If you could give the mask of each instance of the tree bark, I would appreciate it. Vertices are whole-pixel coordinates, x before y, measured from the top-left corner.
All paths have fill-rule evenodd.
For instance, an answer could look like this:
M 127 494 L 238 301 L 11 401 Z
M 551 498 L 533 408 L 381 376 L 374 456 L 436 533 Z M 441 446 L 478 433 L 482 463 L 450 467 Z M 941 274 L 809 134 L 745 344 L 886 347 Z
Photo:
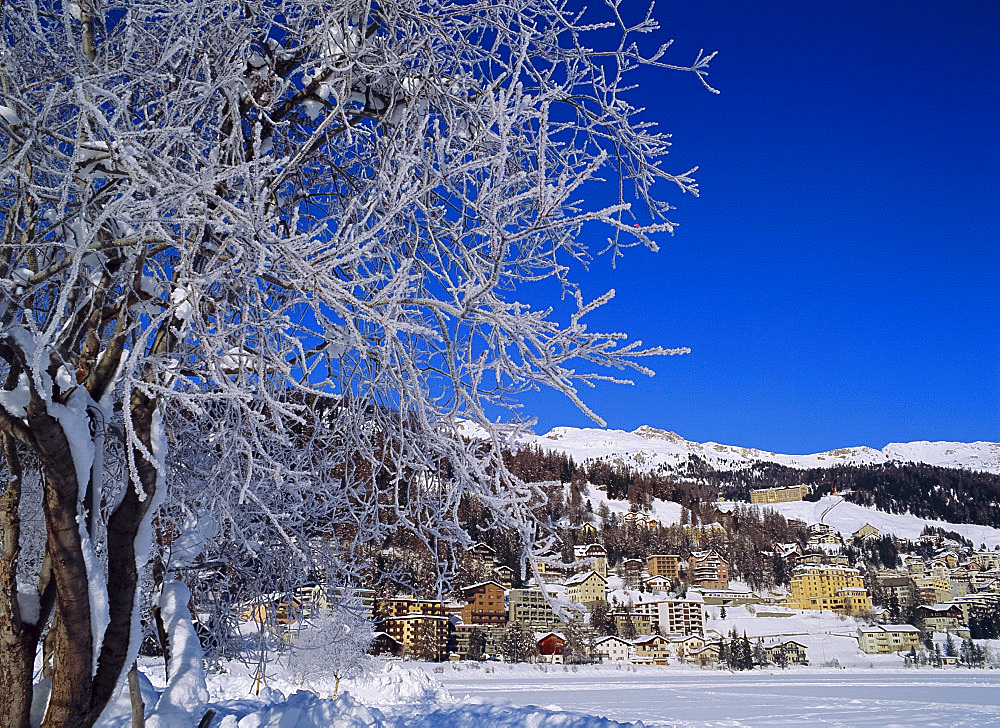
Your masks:
M 27 408 L 28 423 L 35 437 L 44 475 L 43 508 L 47 530 L 46 547 L 49 555 L 56 593 L 56 616 L 53 627 L 54 652 L 52 684 L 48 707 L 42 724 L 43 728 L 86 725 L 92 685 L 93 649 L 88 581 L 77 517 L 80 485 L 66 435 L 58 421 L 49 415 L 43 402 L 37 397 L 33 397 Z
M 142 699 L 138 676 L 137 666 L 134 662 L 128 673 L 128 685 L 130 698 L 131 712 L 131 722 L 132 728 L 145 728 L 145 706 Z
M 32 695 L 32 671 L 39 633 L 37 625 L 24 621 L 19 606 L 16 581 L 20 534 L 19 509 L 22 473 L 15 443 L 11 436 L 4 434 L 0 436 L 10 479 L 6 490 L 0 498 L 0 525 L 3 529 L 0 553 L 0 715 L 4 716 L 4 725 L 14 728 L 28 728 Z
M 95 721 L 114 693 L 130 652 L 132 624 L 135 608 L 135 598 L 139 575 L 136 560 L 135 539 L 142 521 L 152 502 L 156 487 L 157 474 L 154 464 L 136 451 L 136 466 L 141 482 L 127 488 L 120 504 L 109 518 L 107 531 L 108 565 L 108 588 L 110 619 L 100 651 L 92 698 L 91 721 Z M 149 451 L 153 453 L 152 424 L 155 402 L 138 393 L 131 398 L 133 425 L 137 436 Z M 140 486 L 144 492 L 141 501 L 137 491 Z

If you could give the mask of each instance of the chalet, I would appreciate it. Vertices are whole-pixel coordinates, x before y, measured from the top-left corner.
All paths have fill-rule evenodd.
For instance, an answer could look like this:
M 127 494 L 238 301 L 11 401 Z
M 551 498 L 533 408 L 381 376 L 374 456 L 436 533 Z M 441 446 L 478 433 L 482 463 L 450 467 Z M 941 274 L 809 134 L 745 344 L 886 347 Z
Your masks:
M 959 556 L 953 549 L 945 549 L 935 554 L 935 559 L 940 559 L 944 561 L 947 567 L 951 569 L 956 568 L 959 564 Z
M 534 566 L 538 573 L 543 576 L 564 576 L 570 569 L 570 565 L 561 562 L 559 554 L 545 554 L 540 558 L 535 560 Z
M 947 579 L 949 577 L 951 568 L 946 559 L 937 557 L 932 559 L 926 570 L 926 575 L 936 577 Z
M 635 639 L 632 643 L 635 649 L 632 661 L 637 664 L 648 664 L 667 665 L 671 650 L 669 642 L 659 634 L 650 634 Z
M 581 561 L 589 563 L 589 570 L 593 570 L 603 577 L 607 578 L 607 552 L 603 545 L 596 543 L 574 546 L 574 557 L 576 561 Z
M 686 661 L 691 655 L 700 650 L 706 645 L 705 638 L 694 634 L 685 636 L 675 637 L 669 640 L 671 654 L 679 660 Z
M 814 547 L 825 551 L 830 549 L 824 548 L 831 546 L 839 547 L 843 545 L 843 541 L 839 533 L 835 532 L 812 535 L 807 542 L 807 547 Z
M 620 572 L 627 585 L 638 585 L 643 568 L 643 563 L 640 559 L 627 558 L 622 561 L 620 565 Z
M 644 514 L 631 512 L 626 514 L 621 518 L 624 525 L 645 529 L 650 529 L 657 528 L 659 524 L 658 520 Z
M 835 533 L 833 527 L 828 524 L 820 523 L 814 523 L 809 525 L 807 530 L 810 537 L 815 536 L 827 535 Z
M 372 642 L 367 652 L 374 656 L 384 655 L 397 656 L 401 656 L 403 651 L 403 645 L 396 639 L 385 632 L 381 631 L 374 633 Z
M 797 543 L 779 543 L 774 545 L 774 553 L 785 560 L 792 559 L 793 560 L 802 555 L 803 552 L 801 546 Z
M 774 664 L 795 665 L 808 665 L 806 650 L 806 646 L 801 643 L 794 640 L 783 640 L 778 639 L 764 643 L 763 648 L 770 662 Z
M 494 580 L 506 589 L 510 589 L 513 582 L 513 569 L 506 565 L 500 565 L 493 568 L 492 575 Z
M 688 655 L 688 661 L 701 667 L 709 667 L 717 664 L 719 660 L 721 648 L 720 644 L 716 642 L 707 644 L 702 648 L 691 651 Z
M 950 632 L 961 633 L 966 625 L 962 609 L 957 604 L 945 603 L 930 605 L 920 605 L 916 607 L 916 617 L 922 626 L 924 632 Z
M 496 564 L 496 557 L 495 550 L 487 544 L 478 541 L 470 550 L 469 554 L 476 567 L 485 572 L 492 570 Z
M 661 575 L 655 575 L 641 580 L 641 584 L 643 589 L 648 592 L 668 592 L 672 583 L 670 579 Z
M 595 655 L 603 662 L 624 662 L 629 660 L 632 650 L 632 645 L 629 641 L 617 636 L 607 636 L 598 639 L 595 643 Z
M 562 664 L 564 660 L 563 656 L 565 644 L 565 636 L 561 633 L 551 631 L 540 635 L 536 634 L 536 644 L 538 656 L 541 661 L 556 664 Z
M 852 534 L 852 539 L 864 539 L 872 537 L 876 537 L 880 535 L 879 529 L 878 529 L 867 522 Z

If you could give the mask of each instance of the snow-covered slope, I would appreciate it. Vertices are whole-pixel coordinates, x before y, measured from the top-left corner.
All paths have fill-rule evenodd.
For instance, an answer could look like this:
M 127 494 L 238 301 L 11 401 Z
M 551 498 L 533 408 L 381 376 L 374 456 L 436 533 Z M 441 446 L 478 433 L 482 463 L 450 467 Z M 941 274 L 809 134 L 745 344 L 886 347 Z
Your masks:
M 908 514 L 892 514 L 851 503 L 838 496 L 826 496 L 815 502 L 805 501 L 756 505 L 751 507 L 776 510 L 786 518 L 801 520 L 808 524 L 823 522 L 848 537 L 866 523 L 876 527 L 882 533 L 915 540 L 921 535 L 925 525 L 940 527 L 948 531 L 954 531 L 971 540 L 976 547 L 984 544 L 991 549 L 1000 545 L 1000 529 L 974 524 L 958 524 L 918 517 Z M 730 511 L 735 505 L 731 503 L 719 503 L 719 508 Z
M 825 522 L 847 538 L 867 523 L 879 528 L 879 532 L 913 540 L 917 540 L 927 525 L 959 533 L 978 547 L 982 544 L 991 549 L 1000 545 L 1000 529 L 974 524 L 962 524 L 919 517 L 908 514 L 892 514 L 849 502 L 838 496 L 826 496 L 817 501 L 806 501 L 753 505 L 741 502 L 739 506 L 774 510 L 788 519 L 799 519 L 808 525 Z M 644 513 L 664 526 L 680 523 L 681 504 L 653 499 L 651 507 Z M 585 498 L 590 501 L 594 512 L 598 511 L 603 503 L 609 511 L 621 517 L 631 509 L 627 500 L 608 500 L 607 493 L 589 484 Z M 714 504 L 721 510 L 729 512 L 738 504 L 730 502 Z
M 996 473 L 1000 473 L 1000 443 L 981 442 L 965 443 L 920 441 L 908 443 L 891 443 L 880 450 L 867 447 L 849 447 L 808 455 L 789 455 L 710 442 L 700 443 L 688 441 L 675 433 L 644 425 L 632 432 L 591 428 L 557 427 L 544 435 L 525 438 L 525 442 L 545 449 L 565 452 L 579 462 L 589 459 L 617 461 L 641 470 L 654 470 L 661 466 L 673 467 L 683 463 L 693 454 L 719 470 L 737 469 L 758 462 L 771 462 L 794 468 L 820 468 L 841 465 L 876 464 L 890 462 L 911 462 Z

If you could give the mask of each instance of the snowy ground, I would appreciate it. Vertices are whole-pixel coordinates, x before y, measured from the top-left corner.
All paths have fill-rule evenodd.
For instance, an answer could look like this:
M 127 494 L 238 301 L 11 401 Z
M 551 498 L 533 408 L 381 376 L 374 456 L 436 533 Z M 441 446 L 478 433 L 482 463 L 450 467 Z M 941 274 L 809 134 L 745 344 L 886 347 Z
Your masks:
M 1000 726 L 1000 671 L 929 667 L 906 669 L 899 655 L 866 655 L 858 650 L 855 635 L 859 622 L 828 612 L 790 610 L 790 617 L 756 617 L 749 607 L 729 607 L 723 620 L 720 607 L 708 606 L 706 627 L 726 635 L 732 629 L 751 638 L 790 637 L 806 645 L 811 666 L 738 673 L 673 664 L 663 667 L 616 664 L 569 666 L 488 663 L 433 663 L 374 659 L 367 675 L 342 681 L 340 698 L 333 699 L 335 681 L 326 668 L 305 673 L 280 661 L 267 665 L 266 686 L 258 686 L 253 668 L 233 661 L 210 673 L 203 688 L 216 715 L 212 728 L 522 728 L 610 728 L 631 724 L 681 726 Z M 155 704 L 164 682 L 163 660 L 140 659 L 147 713 Z M 127 728 L 131 725 L 127 696 L 123 694 L 100 728 Z M 984 642 L 993 665 L 1000 650 L 1000 640 Z M 170 726 L 183 723 L 155 720 L 149 725 Z M 323 655 L 317 664 L 328 665 L 330 655 Z M 936 636 L 943 649 L 947 635 Z
M 234 662 L 208 678 L 209 705 L 217 712 L 213 728 L 551 728 L 614 728 L 624 725 L 665 726 L 880 726 L 1000 726 L 1000 671 L 896 667 L 806 668 L 774 669 L 740 673 L 675 665 L 664 667 L 605 664 L 576 667 L 487 663 L 429 663 L 380 660 L 369 677 L 345 682 L 339 699 L 332 700 L 333 680 L 320 679 L 306 685 L 277 666 L 270 668 L 269 686 L 256 693 L 252 670 Z M 148 659 L 140 667 L 155 681 L 162 676 L 162 664 Z M 103 728 L 130 726 L 126 701 L 118 719 L 102 723 Z M 152 687 L 147 684 L 148 697 L 155 700 Z
M 1000 672 L 956 669 L 797 669 L 734 673 L 682 667 L 617 668 L 608 665 L 573 668 L 526 666 L 499 666 L 489 671 L 469 669 L 461 665 L 449 665 L 437 676 L 455 697 L 522 705 L 555 706 L 617 721 L 641 721 L 646 725 L 691 726 L 974 726 L 1000 725 Z

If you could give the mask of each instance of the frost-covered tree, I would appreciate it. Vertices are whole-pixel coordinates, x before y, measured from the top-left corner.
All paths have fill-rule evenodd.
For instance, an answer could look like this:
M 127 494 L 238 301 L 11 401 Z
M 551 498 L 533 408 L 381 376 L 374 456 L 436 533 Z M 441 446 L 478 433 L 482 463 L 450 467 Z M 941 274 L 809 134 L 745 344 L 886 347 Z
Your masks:
M 499 652 L 507 663 L 516 663 L 530 661 L 537 655 L 537 644 L 534 633 L 529 627 L 518 621 L 509 625 L 499 643 Z
M 41 651 L 50 690 L 43 726 L 92 725 L 121 684 L 139 646 L 140 585 L 154 540 L 212 559 L 203 546 L 182 544 L 185 524 L 227 551 L 227 572 L 259 573 L 277 551 L 291 563 L 312 563 L 317 524 L 325 522 L 328 575 L 349 567 L 369 543 L 400 529 L 413 532 L 437 563 L 447 562 L 450 540 L 466 538 L 454 513 L 465 495 L 478 497 L 497 528 L 512 529 L 526 545 L 540 534 L 529 509 L 539 494 L 508 474 L 499 455 L 514 427 L 490 424 L 527 389 L 554 387 L 591 415 L 577 389 L 609 376 L 600 368 L 645 370 L 636 358 L 665 352 L 588 329 L 583 317 L 611 296 L 585 300 L 573 279 L 591 255 L 587 240 L 601 233 L 610 256 L 672 228 L 657 182 L 696 194 L 690 173 L 671 174 L 663 165 L 669 139 L 651 129 L 627 99 L 631 72 L 641 65 L 688 70 L 704 83 L 710 54 L 683 68 L 665 63 L 665 44 L 644 55 L 638 43 L 657 29 L 649 14 L 631 21 L 615 1 L 604 12 L 605 28 L 566 4 L 510 0 L 456 4 L 410 0 L 134 0 L 28 0 L 0 4 L 0 422 L 4 487 L 0 501 L 0 710 L 9 726 L 28 726 L 35 659 Z M 171 596 L 171 624 L 187 607 L 171 580 L 193 565 L 175 553 L 159 556 L 153 576 L 162 597 Z M 204 469 L 170 467 L 168 449 L 192 441 L 203 449 Z M 529 302 L 551 282 L 576 307 L 567 317 Z M 156 517 L 169 487 L 188 493 L 185 507 Z M 584 187 L 609 185 L 610 205 L 590 205 Z
M 363 676 L 371 667 L 371 660 L 367 652 L 374 638 L 373 624 L 357 601 L 343 600 L 336 603 L 328 613 L 313 616 L 297 627 L 287 655 L 287 662 L 293 673 L 300 678 L 304 684 L 314 685 L 317 681 L 332 677 L 334 681 L 333 696 L 338 696 L 342 679 Z

